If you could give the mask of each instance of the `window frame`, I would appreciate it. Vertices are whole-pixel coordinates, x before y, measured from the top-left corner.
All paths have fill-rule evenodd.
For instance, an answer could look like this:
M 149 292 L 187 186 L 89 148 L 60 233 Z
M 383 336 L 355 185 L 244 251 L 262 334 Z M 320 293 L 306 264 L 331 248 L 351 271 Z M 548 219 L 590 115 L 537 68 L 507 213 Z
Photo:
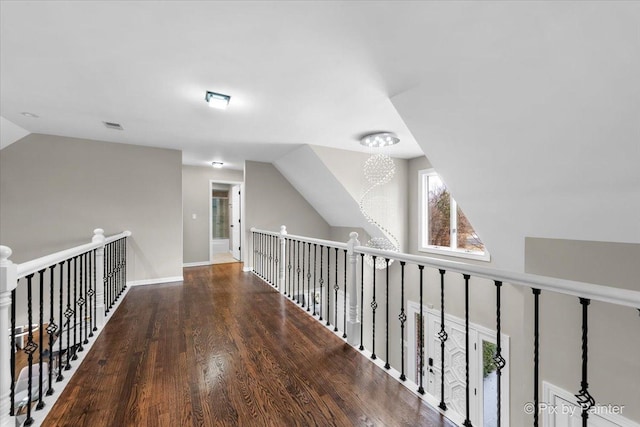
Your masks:
M 419 201 L 418 224 L 419 234 L 418 247 L 418 251 L 428 253 L 469 259 L 481 261 L 490 262 L 490 254 L 485 246 L 484 252 L 475 252 L 457 248 L 457 244 L 456 227 L 451 226 L 450 238 L 451 246 L 447 247 L 434 245 L 429 245 L 428 206 L 428 178 L 431 176 L 439 176 L 434 168 L 419 170 Z M 457 226 L 457 203 L 450 192 L 451 213 L 450 216 L 450 224 Z

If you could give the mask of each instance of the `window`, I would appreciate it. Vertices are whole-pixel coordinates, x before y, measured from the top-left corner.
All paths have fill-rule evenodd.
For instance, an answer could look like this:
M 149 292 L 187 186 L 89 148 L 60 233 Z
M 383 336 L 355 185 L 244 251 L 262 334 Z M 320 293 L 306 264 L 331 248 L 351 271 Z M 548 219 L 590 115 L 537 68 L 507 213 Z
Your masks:
M 490 257 L 483 244 L 468 220 L 449 192 L 439 175 L 433 170 L 422 170 L 420 174 L 420 216 L 419 222 L 421 227 L 420 234 L 420 251 L 489 261 Z

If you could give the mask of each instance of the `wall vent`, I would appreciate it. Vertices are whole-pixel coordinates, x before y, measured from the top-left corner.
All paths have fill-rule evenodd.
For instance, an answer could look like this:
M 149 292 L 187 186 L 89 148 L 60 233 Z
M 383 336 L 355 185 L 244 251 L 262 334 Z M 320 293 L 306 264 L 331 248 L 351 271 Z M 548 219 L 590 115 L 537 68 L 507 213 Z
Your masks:
M 104 121 L 103 124 L 104 122 L 105 127 L 110 128 L 108 129 L 123 130 L 123 128 L 121 124 L 113 122 Z

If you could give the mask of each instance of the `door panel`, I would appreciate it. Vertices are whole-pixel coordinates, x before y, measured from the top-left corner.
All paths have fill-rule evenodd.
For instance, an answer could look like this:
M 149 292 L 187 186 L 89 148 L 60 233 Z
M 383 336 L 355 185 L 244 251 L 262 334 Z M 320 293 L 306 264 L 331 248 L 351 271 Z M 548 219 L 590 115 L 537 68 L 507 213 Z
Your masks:
M 240 185 L 234 185 L 231 189 L 232 193 L 231 214 L 232 253 L 233 257 L 240 260 L 241 256 L 240 254 L 241 240 L 241 227 L 240 220 L 241 216 L 240 189 Z

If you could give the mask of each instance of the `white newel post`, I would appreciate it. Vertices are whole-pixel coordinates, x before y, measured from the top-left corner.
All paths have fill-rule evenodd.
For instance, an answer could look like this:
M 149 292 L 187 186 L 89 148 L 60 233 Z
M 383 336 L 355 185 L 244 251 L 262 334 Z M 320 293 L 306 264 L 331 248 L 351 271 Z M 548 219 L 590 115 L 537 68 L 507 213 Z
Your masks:
M 0 330 L 3 337 L 0 341 L 0 425 L 3 427 L 15 426 L 15 418 L 9 415 L 10 407 L 11 371 L 10 361 L 11 353 L 14 349 L 8 335 L 11 328 L 10 310 L 11 300 L 11 292 L 17 287 L 17 265 L 8 259 L 12 253 L 11 248 L 4 246 L 0 246 Z
M 357 255 L 354 251 L 355 247 L 360 245 L 357 232 L 350 232 L 350 239 L 347 244 L 348 263 L 349 265 L 348 269 L 347 284 L 349 299 L 347 334 L 347 340 L 350 345 L 355 346 L 360 344 L 360 321 L 357 317 L 358 309 L 357 280 Z
M 94 235 L 92 239 L 92 243 L 102 243 L 96 250 L 96 263 L 95 267 L 96 273 L 96 324 L 98 328 L 102 328 L 104 325 L 105 314 L 104 295 L 104 258 L 105 238 L 103 229 L 98 228 L 94 230 Z
M 280 228 L 279 243 L 280 241 L 280 252 L 279 277 L 279 282 L 281 286 L 280 292 L 284 293 L 285 273 L 286 248 L 286 243 L 285 238 L 287 234 L 286 226 L 282 225 Z

